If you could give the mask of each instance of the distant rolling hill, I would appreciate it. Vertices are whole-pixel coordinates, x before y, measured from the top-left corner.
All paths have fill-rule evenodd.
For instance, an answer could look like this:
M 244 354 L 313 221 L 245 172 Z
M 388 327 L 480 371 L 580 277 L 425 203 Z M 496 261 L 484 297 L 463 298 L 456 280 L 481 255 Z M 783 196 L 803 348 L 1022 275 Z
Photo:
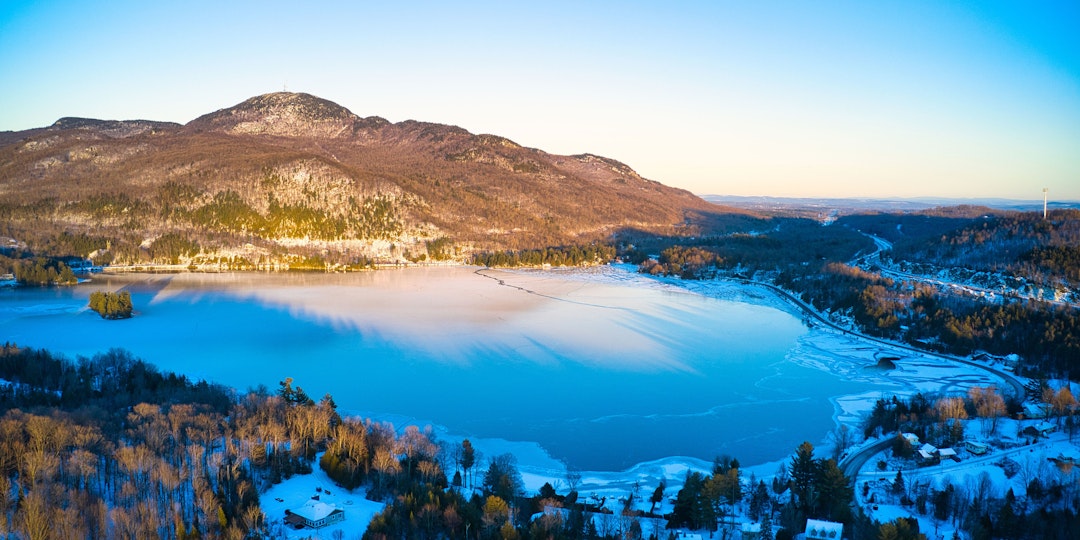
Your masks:
M 992 198 L 953 198 L 931 197 L 897 198 L 834 198 L 703 195 L 705 200 L 718 204 L 773 215 L 799 216 L 814 219 L 826 219 L 848 214 L 873 212 L 884 213 L 915 213 L 939 207 L 984 207 L 998 211 L 1042 211 L 1043 200 L 1023 200 Z M 1080 201 L 1063 201 L 1049 200 L 1048 210 L 1080 209 Z
M 0 134 L 0 233 L 40 251 L 85 256 L 91 253 L 119 263 L 237 259 L 253 263 L 289 255 L 316 256 L 346 261 L 363 257 L 387 262 L 436 258 L 459 258 L 480 250 L 534 248 L 606 240 L 619 230 L 658 234 L 692 234 L 725 215 L 738 220 L 749 213 L 712 204 L 688 192 L 645 179 L 619 161 L 589 154 L 561 156 L 518 145 L 504 137 L 474 134 L 454 126 L 411 121 L 393 123 L 378 117 L 363 118 L 330 101 L 303 93 L 271 93 L 199 117 L 185 125 L 141 120 L 123 121 L 65 118 L 46 128 Z

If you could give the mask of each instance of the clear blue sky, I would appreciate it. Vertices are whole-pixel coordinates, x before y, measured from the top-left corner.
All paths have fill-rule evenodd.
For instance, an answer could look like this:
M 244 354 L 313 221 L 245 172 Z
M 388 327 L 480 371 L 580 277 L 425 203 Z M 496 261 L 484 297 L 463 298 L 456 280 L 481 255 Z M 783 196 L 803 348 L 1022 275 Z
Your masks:
M 647 177 L 699 193 L 788 196 L 915 196 L 1040 198 L 1043 186 L 1057 199 L 1080 200 L 1080 2 L 793 1 L 789 2 L 460 2 L 0 1 L 0 131 L 46 126 L 63 116 L 183 121 L 283 87 L 328 98 L 362 116 L 379 115 L 393 121 L 415 119 L 458 125 L 475 133 L 495 133 L 553 153 L 597 153 L 625 162 Z

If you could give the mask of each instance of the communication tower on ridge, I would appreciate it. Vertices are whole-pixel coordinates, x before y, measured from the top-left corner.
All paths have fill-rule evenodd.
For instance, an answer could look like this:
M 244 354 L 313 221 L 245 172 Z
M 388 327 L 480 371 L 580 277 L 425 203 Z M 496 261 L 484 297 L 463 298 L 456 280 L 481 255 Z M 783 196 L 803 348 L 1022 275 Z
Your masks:
M 1043 216 L 1044 220 L 1046 220 L 1047 216 L 1047 204 L 1048 188 L 1043 188 L 1044 199 Z

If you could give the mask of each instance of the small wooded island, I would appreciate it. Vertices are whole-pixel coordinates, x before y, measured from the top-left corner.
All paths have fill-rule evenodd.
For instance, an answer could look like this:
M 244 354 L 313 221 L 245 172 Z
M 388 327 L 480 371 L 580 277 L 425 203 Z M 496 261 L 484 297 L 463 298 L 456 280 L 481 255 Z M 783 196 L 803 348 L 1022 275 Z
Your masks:
M 112 320 L 129 318 L 132 316 L 133 308 L 130 293 L 126 291 L 116 292 L 105 292 L 97 291 L 90 294 L 89 307 L 103 318 Z

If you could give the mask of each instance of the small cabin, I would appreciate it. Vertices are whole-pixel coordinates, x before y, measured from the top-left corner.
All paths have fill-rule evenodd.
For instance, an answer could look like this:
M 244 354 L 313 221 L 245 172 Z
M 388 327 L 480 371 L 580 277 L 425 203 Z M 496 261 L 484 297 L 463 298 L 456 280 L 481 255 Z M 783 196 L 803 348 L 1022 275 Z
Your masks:
M 1023 408 L 1023 417 L 1027 419 L 1044 419 L 1048 417 L 1049 408 L 1046 404 L 1038 403 L 1024 403 Z
M 1028 436 L 1046 437 L 1056 429 L 1053 424 L 1045 421 L 1043 421 L 1036 424 L 1027 426 L 1023 429 L 1022 434 Z

